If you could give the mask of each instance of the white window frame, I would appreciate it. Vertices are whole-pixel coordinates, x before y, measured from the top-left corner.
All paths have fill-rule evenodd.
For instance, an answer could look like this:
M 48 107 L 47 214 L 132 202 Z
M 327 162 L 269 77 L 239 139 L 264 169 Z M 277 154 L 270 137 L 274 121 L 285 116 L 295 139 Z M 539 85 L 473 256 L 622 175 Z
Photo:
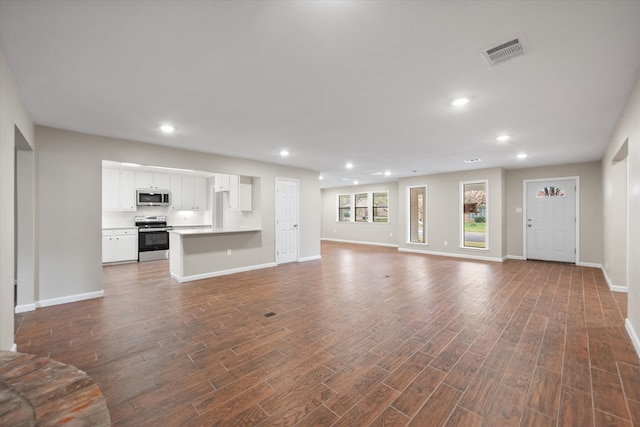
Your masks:
M 384 224 L 388 224 L 390 221 L 389 212 L 390 214 L 389 192 L 390 191 L 373 191 L 370 193 L 371 199 L 371 221 L 375 223 Z M 387 204 L 386 203 L 387 215 L 387 221 L 375 221 L 376 216 L 375 215 L 375 208 L 374 203 L 376 194 L 380 194 L 382 193 L 386 194 Z
M 490 200 L 489 183 L 488 179 L 477 179 L 479 180 L 460 181 L 460 201 L 459 206 L 460 212 L 458 222 L 459 220 L 459 228 L 460 232 L 459 247 L 466 250 L 485 251 L 489 251 L 489 232 L 490 230 L 489 225 L 490 213 L 489 208 Z M 486 193 L 485 236 L 485 247 L 483 248 L 467 246 L 464 245 L 464 234 L 465 230 L 464 213 L 464 186 L 469 184 L 484 184 Z
M 389 190 L 375 190 L 373 191 L 362 191 L 347 193 L 340 193 L 336 195 L 336 222 L 343 223 L 381 224 L 388 224 L 391 222 L 390 215 L 386 218 L 388 218 L 386 222 L 374 222 L 373 207 L 373 195 L 383 193 L 387 195 L 387 209 L 389 210 L 389 214 L 391 213 L 389 199 Z M 367 194 L 367 213 L 368 211 L 367 221 L 355 221 L 356 203 L 356 194 Z M 351 201 L 351 205 L 349 210 L 350 214 L 349 221 L 340 221 L 340 196 L 349 196 Z
M 338 194 L 336 197 L 336 222 L 343 223 L 353 222 L 354 196 L 354 194 L 349 194 L 341 193 L 343 194 Z M 347 221 L 341 221 L 340 218 L 341 208 L 340 204 L 340 200 L 341 196 L 349 196 L 350 198 L 349 215 L 350 213 L 349 220 Z
M 359 192 L 353 194 L 353 222 L 363 223 L 372 222 L 372 214 L 371 216 L 372 208 L 372 193 L 366 192 Z M 361 219 L 356 215 L 358 208 L 366 209 L 367 214 L 366 216 L 366 220 Z M 358 195 L 366 195 L 366 206 L 358 206 Z
M 427 184 L 423 184 L 421 185 L 414 185 L 406 187 L 406 207 L 407 215 L 406 242 L 408 244 L 415 245 L 428 246 L 428 211 L 429 189 Z M 415 242 L 411 241 L 411 189 L 415 188 L 425 188 L 424 213 L 423 232 L 424 242 Z

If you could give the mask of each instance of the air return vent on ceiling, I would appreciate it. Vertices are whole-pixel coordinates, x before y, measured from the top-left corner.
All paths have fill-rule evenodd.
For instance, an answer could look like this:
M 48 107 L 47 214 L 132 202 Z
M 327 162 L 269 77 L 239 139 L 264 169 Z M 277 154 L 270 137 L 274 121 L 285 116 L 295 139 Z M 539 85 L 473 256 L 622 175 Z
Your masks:
M 492 66 L 494 66 L 520 55 L 527 53 L 527 49 L 523 39 L 521 36 L 515 37 L 507 41 L 483 50 L 482 54 L 486 61 Z

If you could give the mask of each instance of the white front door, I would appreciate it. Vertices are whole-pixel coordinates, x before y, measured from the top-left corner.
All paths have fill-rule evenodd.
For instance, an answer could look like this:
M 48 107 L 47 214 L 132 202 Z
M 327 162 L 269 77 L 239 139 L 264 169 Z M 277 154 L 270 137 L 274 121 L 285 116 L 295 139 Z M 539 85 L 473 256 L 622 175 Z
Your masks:
M 563 179 L 562 180 L 534 181 L 527 182 L 526 187 L 526 219 L 525 217 L 527 259 L 533 259 L 576 263 L 576 179 Z
M 279 264 L 298 261 L 299 232 L 299 220 L 298 215 L 299 209 L 298 196 L 298 181 L 289 179 L 280 178 L 276 178 L 276 263 Z

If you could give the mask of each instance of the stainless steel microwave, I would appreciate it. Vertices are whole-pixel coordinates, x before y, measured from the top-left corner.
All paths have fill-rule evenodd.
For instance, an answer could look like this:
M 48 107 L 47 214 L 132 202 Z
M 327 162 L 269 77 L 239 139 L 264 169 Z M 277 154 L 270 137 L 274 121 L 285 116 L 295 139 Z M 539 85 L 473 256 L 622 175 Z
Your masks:
M 136 190 L 136 202 L 137 206 L 169 206 L 171 202 L 171 193 L 167 190 L 141 189 Z

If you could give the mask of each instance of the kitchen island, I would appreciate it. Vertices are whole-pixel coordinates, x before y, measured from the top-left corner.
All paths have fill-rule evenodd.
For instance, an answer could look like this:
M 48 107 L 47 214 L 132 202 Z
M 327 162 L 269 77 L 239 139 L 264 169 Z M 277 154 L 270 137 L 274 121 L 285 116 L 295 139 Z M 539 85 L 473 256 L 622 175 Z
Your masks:
M 262 228 L 242 227 L 227 227 L 221 228 L 211 227 L 196 229 L 175 229 L 170 231 L 169 253 L 171 277 L 181 283 L 196 280 L 274 266 L 272 250 L 263 246 L 262 239 Z

